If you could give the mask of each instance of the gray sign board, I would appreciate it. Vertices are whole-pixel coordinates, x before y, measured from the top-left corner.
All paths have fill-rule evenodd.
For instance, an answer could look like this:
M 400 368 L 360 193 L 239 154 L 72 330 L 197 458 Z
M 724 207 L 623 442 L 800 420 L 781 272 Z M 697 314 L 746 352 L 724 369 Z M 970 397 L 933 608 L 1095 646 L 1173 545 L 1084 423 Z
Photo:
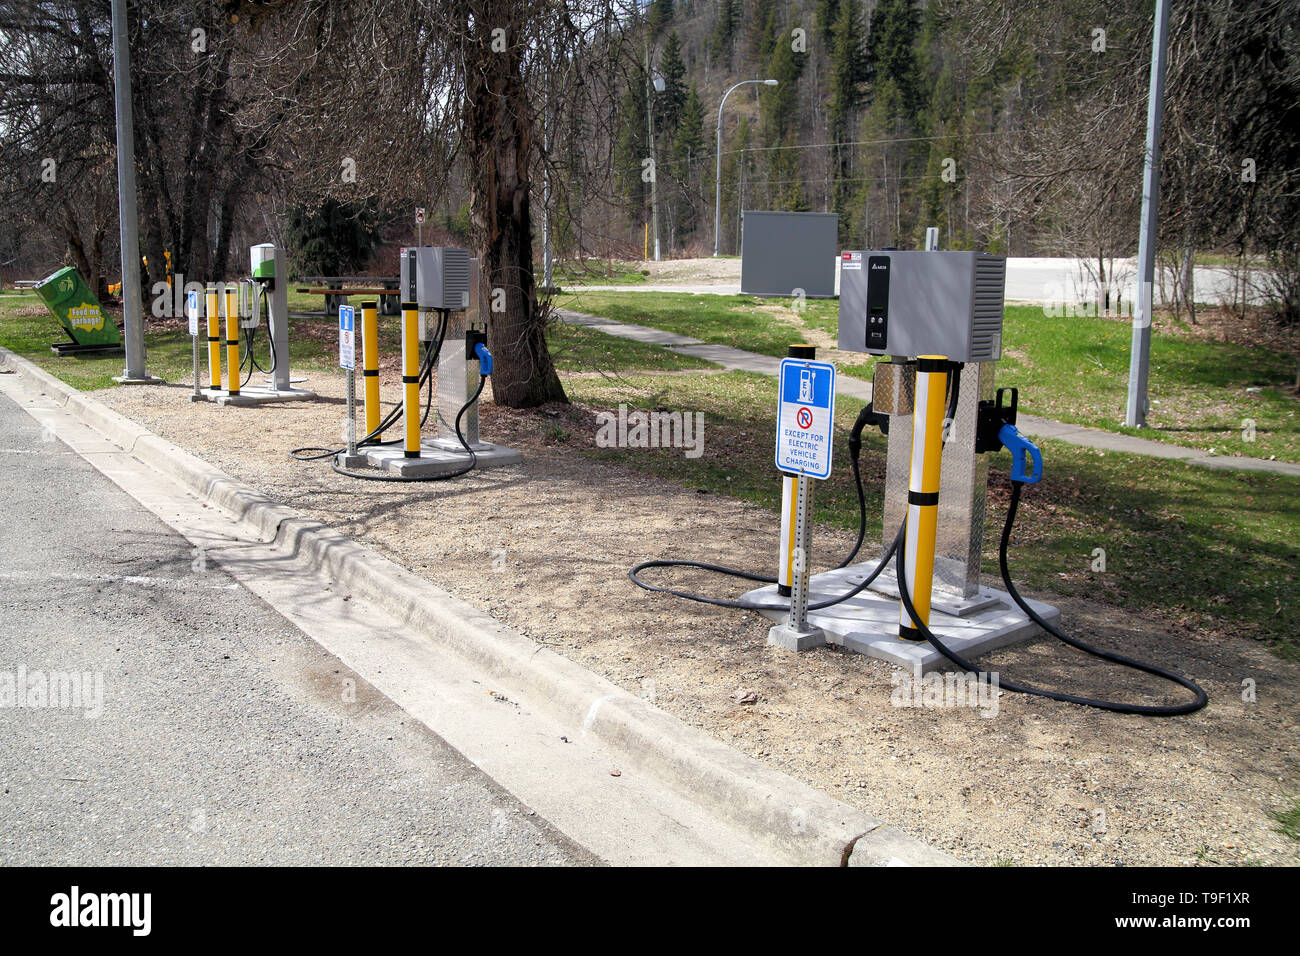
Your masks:
M 794 296 L 799 288 L 809 298 L 834 297 L 838 246 L 838 215 L 833 213 L 807 213 L 745 210 L 743 214 L 741 284 L 741 293 L 762 296 Z

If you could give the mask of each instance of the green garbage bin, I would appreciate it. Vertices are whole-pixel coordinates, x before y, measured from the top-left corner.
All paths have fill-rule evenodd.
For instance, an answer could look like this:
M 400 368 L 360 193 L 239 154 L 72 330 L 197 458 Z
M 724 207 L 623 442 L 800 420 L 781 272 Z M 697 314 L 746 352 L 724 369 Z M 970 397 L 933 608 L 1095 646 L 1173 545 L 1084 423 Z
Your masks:
M 68 333 L 73 342 L 51 343 L 51 349 L 58 355 L 119 350 L 122 345 L 118 328 L 79 273 L 71 266 L 57 271 L 37 284 L 35 291 Z

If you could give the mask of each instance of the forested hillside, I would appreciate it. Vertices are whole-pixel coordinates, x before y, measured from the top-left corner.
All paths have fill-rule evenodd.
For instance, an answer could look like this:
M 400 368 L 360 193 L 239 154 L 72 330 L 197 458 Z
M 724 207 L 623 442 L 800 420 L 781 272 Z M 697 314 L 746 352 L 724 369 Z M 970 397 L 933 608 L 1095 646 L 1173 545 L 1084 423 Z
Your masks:
M 915 245 L 929 225 L 939 226 L 944 246 L 1094 257 L 1134 251 L 1149 81 L 1153 3 L 1008 0 L 795 0 L 652 0 L 635 29 L 665 90 L 652 93 L 663 246 L 671 253 L 711 251 L 717 104 L 725 90 L 740 79 L 776 79 L 780 86 L 746 85 L 731 95 L 723 116 L 722 249 L 735 252 L 740 207 L 839 212 L 842 243 L 868 246 Z M 1185 248 L 1266 250 L 1295 243 L 1300 79 L 1295 30 L 1300 6 L 1293 2 L 1197 0 L 1172 5 L 1161 233 L 1171 255 Z M 644 54 L 621 91 L 615 156 L 617 195 L 633 243 L 650 217 L 650 191 L 641 171 L 649 151 Z

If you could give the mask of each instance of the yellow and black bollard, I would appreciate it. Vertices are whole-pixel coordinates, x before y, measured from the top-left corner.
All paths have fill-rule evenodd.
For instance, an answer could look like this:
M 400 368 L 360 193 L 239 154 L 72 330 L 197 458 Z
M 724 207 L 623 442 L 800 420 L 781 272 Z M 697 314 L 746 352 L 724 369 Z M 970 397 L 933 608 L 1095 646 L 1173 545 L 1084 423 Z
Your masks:
M 405 423 L 404 458 L 420 458 L 420 421 L 419 376 L 420 354 L 418 304 L 414 302 L 402 302 L 403 323 L 402 336 L 402 380 L 404 387 L 403 412 Z
M 227 285 L 225 289 L 225 314 L 227 365 L 227 393 L 231 396 L 238 396 L 240 389 L 239 326 L 239 301 L 238 288 Z
M 362 327 L 365 434 L 370 435 L 378 428 L 381 420 L 378 357 L 378 316 L 377 301 L 362 302 Z
M 215 391 L 221 389 L 221 330 L 218 292 L 216 284 L 210 282 L 206 287 L 205 296 L 206 304 L 208 353 L 209 365 L 209 388 Z
M 947 383 L 950 366 L 946 356 L 923 355 L 918 357 L 913 418 L 912 448 L 905 547 L 905 573 L 913 606 L 922 623 L 929 625 L 935 556 L 944 421 L 947 402 Z M 904 606 L 900 613 L 899 636 L 907 640 L 924 640 Z

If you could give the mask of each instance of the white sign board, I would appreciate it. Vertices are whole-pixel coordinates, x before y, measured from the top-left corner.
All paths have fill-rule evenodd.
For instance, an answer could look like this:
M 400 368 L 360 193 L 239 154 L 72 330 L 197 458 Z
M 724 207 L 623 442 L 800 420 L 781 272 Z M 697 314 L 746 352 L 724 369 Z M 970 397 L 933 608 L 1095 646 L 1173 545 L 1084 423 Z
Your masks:
M 829 476 L 831 469 L 835 392 L 835 368 L 827 363 L 786 357 L 781 363 L 779 378 L 778 424 L 775 459 L 778 470 L 823 479 Z
M 192 336 L 198 336 L 199 332 L 199 294 L 197 290 L 191 290 L 187 293 L 186 302 L 186 313 L 188 320 L 189 334 Z
M 339 363 L 341 368 L 355 370 L 355 307 L 348 305 L 339 305 Z
M 425 207 L 417 207 L 415 213 L 415 218 L 418 225 L 424 224 L 426 220 Z

